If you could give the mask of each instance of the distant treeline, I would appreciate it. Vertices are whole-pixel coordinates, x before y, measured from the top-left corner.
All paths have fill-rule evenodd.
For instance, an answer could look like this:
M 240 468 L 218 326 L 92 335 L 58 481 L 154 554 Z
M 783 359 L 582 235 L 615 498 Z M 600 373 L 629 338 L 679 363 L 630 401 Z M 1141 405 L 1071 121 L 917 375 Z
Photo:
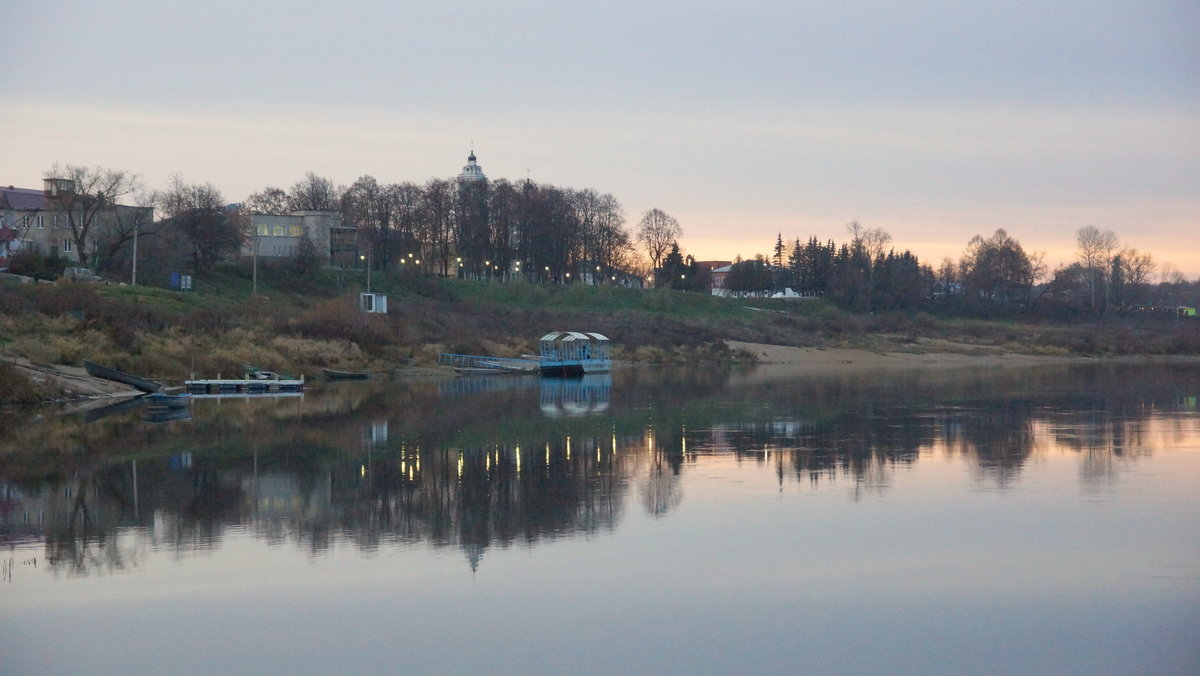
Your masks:
M 1042 253 L 1027 253 L 1018 241 L 999 228 L 990 238 L 974 236 L 958 262 L 946 257 L 937 268 L 922 263 L 908 250 L 900 252 L 890 247 L 890 234 L 851 223 L 847 242 L 794 239 L 788 246 L 779 235 L 771 258 L 760 254 L 749 260 L 736 259 L 720 285 L 732 295 L 770 295 L 790 289 L 799 294 L 824 297 L 849 310 L 862 312 L 925 309 L 970 316 L 1029 316 L 1061 319 L 1140 314 L 1171 318 L 1195 316 L 1187 310 L 1200 304 L 1200 280 L 1191 283 L 1172 265 L 1157 266 L 1150 255 L 1119 246 L 1115 234 L 1088 226 L 1078 232 L 1077 261 L 1048 272 Z M 657 283 L 690 290 L 707 289 L 712 283 L 712 271 L 701 269 L 675 247 L 665 258 Z

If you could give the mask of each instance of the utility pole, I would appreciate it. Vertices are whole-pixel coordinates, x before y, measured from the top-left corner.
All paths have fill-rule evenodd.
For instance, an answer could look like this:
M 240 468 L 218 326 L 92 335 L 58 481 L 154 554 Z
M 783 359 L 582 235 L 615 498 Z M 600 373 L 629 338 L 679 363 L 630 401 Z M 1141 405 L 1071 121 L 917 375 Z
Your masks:
M 139 224 L 139 219 L 135 217 L 133 238 L 132 257 L 132 265 L 131 286 L 136 287 L 137 279 L 138 238 Z

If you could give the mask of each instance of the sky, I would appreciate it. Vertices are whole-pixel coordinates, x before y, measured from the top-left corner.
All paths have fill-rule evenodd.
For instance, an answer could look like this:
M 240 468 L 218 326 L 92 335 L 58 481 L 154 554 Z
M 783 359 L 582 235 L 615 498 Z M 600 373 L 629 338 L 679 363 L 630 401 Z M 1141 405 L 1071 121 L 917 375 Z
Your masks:
M 310 170 L 345 186 L 365 174 L 387 183 L 453 177 L 473 148 L 487 177 L 540 182 L 615 195 L 632 229 L 650 208 L 664 209 L 683 225 L 682 250 L 702 260 L 769 254 L 777 237 L 845 241 L 849 221 L 891 233 L 894 246 L 936 267 L 944 256 L 958 260 L 971 237 L 1004 229 L 1029 251 L 1042 251 L 1052 268 L 1073 261 L 1077 230 L 1088 225 L 1115 232 L 1122 243 L 1200 278 L 1200 4 L 1192 0 L 993 2 L 626 1 L 326 2 L 14 2 L 0 8 L 5 37 L 0 43 L 0 183 L 33 188 L 55 163 L 110 167 L 136 172 L 150 189 L 163 188 L 172 174 L 217 186 L 231 203 L 269 186 L 289 187 Z

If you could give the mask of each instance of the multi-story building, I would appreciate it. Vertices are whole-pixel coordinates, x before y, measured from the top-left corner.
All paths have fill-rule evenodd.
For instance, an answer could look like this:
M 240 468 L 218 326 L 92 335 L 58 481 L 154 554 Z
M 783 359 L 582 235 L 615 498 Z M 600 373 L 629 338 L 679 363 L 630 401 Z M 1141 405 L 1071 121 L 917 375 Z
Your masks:
M 68 196 L 76 189 L 71 179 L 45 178 L 43 190 L 20 188 L 12 186 L 0 187 L 0 268 L 6 267 L 10 256 L 21 251 L 35 251 L 44 255 L 54 254 L 71 261 L 79 261 L 78 244 L 73 236 L 69 213 L 73 213 L 77 225 L 84 221 L 80 208 L 69 208 L 77 202 Z M 108 205 L 91 214 L 87 234 L 83 244 L 91 253 L 97 250 L 100 238 L 110 233 L 113 227 L 130 227 L 137 222 L 148 223 L 153 217 L 153 208 L 122 205 Z
M 358 254 L 357 229 L 343 224 L 340 211 L 296 211 L 286 215 L 251 214 L 251 233 L 243 248 L 243 255 L 264 258 L 285 258 L 299 255 L 306 241 L 311 244 L 317 257 L 329 264 L 347 267 L 357 264 Z

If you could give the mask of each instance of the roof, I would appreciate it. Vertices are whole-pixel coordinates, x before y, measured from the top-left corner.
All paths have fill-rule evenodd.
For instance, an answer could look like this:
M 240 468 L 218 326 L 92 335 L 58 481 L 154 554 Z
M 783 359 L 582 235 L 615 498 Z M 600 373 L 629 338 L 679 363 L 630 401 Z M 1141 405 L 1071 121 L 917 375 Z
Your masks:
M 46 200 L 43 190 L 37 189 L 28 189 L 8 187 L 0 187 L 0 208 L 7 208 L 19 210 L 33 210 L 46 208 Z
M 560 340 L 567 341 L 573 341 L 584 340 L 582 341 L 594 340 L 603 342 L 608 340 L 608 338 L 598 333 L 569 332 L 567 331 L 553 331 L 541 337 L 540 342 Z

